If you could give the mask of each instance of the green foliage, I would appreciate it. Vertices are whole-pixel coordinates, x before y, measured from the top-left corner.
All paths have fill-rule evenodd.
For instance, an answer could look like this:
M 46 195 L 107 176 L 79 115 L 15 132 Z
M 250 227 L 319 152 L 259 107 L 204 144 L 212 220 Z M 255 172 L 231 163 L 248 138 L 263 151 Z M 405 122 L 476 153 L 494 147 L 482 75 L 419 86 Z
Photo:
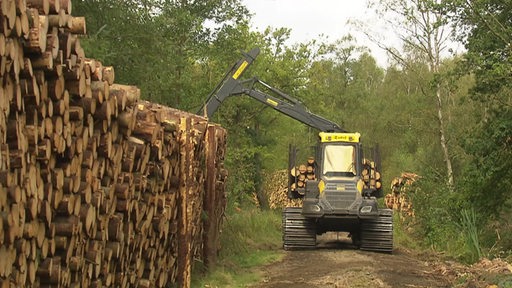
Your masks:
M 259 176 L 259 165 L 261 165 L 257 158 L 259 158 L 259 149 L 256 147 L 251 147 L 247 148 L 231 148 L 226 159 L 226 164 L 230 172 L 230 179 L 234 179 L 232 181 L 228 181 L 228 185 L 227 187 L 229 199 L 233 205 L 238 206 L 246 202 L 250 196 L 254 194 L 259 183 L 258 174 Z M 237 147 L 233 145 L 229 147 Z M 229 143 L 233 143 L 230 140 Z
M 510 47 L 512 40 L 511 10 L 509 1 L 479 0 L 470 3 L 465 1 L 447 1 L 447 7 L 453 18 L 457 20 L 457 35 L 467 48 L 464 61 L 460 63 L 460 70 L 467 71 L 474 75 L 475 83 L 474 88 L 469 92 L 474 105 L 479 108 L 480 113 L 476 113 L 479 121 L 468 129 L 468 136 L 463 139 L 463 148 L 470 157 L 470 161 L 464 170 L 465 174 L 464 189 L 465 200 L 469 203 L 477 203 L 475 207 L 479 224 L 487 233 L 485 244 L 490 246 L 502 240 L 489 228 L 493 227 L 498 232 L 507 224 L 495 225 L 496 221 L 505 215 L 510 215 L 510 178 L 511 158 L 510 139 L 512 124 L 510 119 L 512 115 L 510 94 L 512 82 L 512 56 Z
M 478 208 L 478 212 L 482 215 L 487 217 L 499 215 L 507 206 L 507 200 L 510 199 L 511 185 L 512 152 L 510 136 L 512 132 L 512 111 L 506 109 L 502 109 L 487 122 L 483 122 L 474 133 L 474 137 L 467 140 L 467 150 L 474 158 L 471 165 L 468 169 L 467 188 L 468 201 L 475 203 L 479 203 Z
M 234 27 L 246 25 L 246 19 L 248 12 L 239 0 L 221 1 L 216 0 L 202 1 L 163 1 L 98 0 L 94 1 L 76 1 L 74 5 L 75 15 L 85 15 L 88 20 L 88 38 L 83 40 L 88 56 L 101 60 L 108 65 L 115 65 L 116 73 L 116 82 L 133 84 L 140 87 L 143 98 L 185 110 L 197 109 L 206 96 L 204 87 L 209 87 L 208 71 L 196 70 L 196 65 L 200 59 L 206 59 L 210 56 L 208 48 L 218 34 L 234 32 Z
M 418 223 L 419 228 L 414 230 L 415 234 L 419 239 L 423 239 L 424 243 L 437 250 L 448 250 L 457 247 L 459 230 L 455 223 L 457 223 L 459 207 L 457 207 L 457 202 L 449 191 L 446 186 L 439 186 L 440 178 L 436 179 L 421 179 L 418 184 L 421 189 L 415 193 L 409 195 L 410 199 L 414 206 L 415 213 Z M 453 252 L 460 253 L 460 249 L 456 248 Z

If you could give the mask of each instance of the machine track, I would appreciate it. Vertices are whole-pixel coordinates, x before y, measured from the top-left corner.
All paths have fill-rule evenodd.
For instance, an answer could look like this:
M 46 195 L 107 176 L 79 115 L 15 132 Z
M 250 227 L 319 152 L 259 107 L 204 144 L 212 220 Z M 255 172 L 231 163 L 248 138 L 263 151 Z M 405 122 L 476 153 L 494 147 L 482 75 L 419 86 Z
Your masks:
M 302 208 L 298 207 L 286 207 L 283 211 L 282 219 L 283 231 L 283 247 L 285 250 L 314 249 L 316 246 L 316 230 L 314 221 L 306 218 L 301 214 Z
M 391 209 L 381 209 L 380 212 L 379 217 L 372 219 L 367 219 L 363 220 L 361 224 L 360 247 L 361 250 L 391 253 L 393 250 L 393 213 Z

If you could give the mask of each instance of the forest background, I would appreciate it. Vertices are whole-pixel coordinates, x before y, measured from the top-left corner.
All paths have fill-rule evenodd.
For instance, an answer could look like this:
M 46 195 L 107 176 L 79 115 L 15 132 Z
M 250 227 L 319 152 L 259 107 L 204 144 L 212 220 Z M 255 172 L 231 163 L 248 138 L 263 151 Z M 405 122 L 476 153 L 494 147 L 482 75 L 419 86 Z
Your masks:
M 425 245 L 472 263 L 482 257 L 506 257 L 512 254 L 512 60 L 512 0 L 406 0 L 370 1 L 369 5 L 398 36 L 400 49 L 385 46 L 370 32 L 366 36 L 387 51 L 391 59 L 389 67 L 380 67 L 367 48 L 358 45 L 351 35 L 331 41 L 321 39 L 287 45 L 291 29 L 284 27 L 270 27 L 260 33 L 249 26 L 251 14 L 240 0 L 137 0 L 73 0 L 73 14 L 87 18 L 87 36 L 82 43 L 89 56 L 116 68 L 116 82 L 140 86 L 144 99 L 194 113 L 198 111 L 210 93 L 233 63 L 241 57 L 240 52 L 260 46 L 261 54 L 245 76 L 255 76 L 303 102 L 312 112 L 338 123 L 347 130 L 360 132 L 368 145 L 380 145 L 386 194 L 391 180 L 403 172 L 412 172 L 421 176 L 410 196 L 417 216 L 405 226 L 409 234 Z M 264 195 L 264 184 L 270 173 L 287 168 L 288 145 L 292 143 L 307 150 L 315 143 L 317 132 L 249 98 L 241 97 L 227 100 L 212 119 L 229 131 L 227 163 L 230 177 L 228 195 L 230 208 L 251 204 L 253 195 Z M 449 42 L 465 47 L 464 52 L 456 54 L 448 49 Z M 258 197 L 263 210 L 267 204 L 264 197 Z M 363 31 L 364 23 L 353 23 Z

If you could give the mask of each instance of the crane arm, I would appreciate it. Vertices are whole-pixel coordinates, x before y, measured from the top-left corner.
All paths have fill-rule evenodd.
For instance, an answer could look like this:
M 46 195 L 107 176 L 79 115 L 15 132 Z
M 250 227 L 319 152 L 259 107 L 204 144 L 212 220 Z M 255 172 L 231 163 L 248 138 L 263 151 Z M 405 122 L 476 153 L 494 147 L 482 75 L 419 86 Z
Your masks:
M 210 94 L 203 108 L 197 114 L 211 117 L 226 98 L 233 96 L 239 96 L 246 95 L 251 97 L 294 119 L 314 128 L 324 132 L 347 132 L 337 124 L 318 115 L 311 113 L 300 101 L 256 78 L 252 78 L 247 80 L 241 80 L 239 79 L 243 72 L 247 69 L 259 53 L 259 48 L 255 48 L 247 53 L 243 53 L 244 57 L 235 64 L 226 74 L 223 79 Z M 267 90 L 275 95 L 271 95 L 255 88 L 256 84 L 263 86 Z
M 224 77 L 209 95 L 205 104 L 196 114 L 205 116 L 211 118 L 225 99 L 228 97 L 233 95 L 233 91 L 240 89 L 241 82 L 238 80 L 245 70 L 249 67 L 259 54 L 260 50 L 259 48 L 254 48 L 246 53 L 242 53 L 244 57 L 234 64 L 228 72 L 224 76 Z
M 244 94 L 249 96 L 262 103 L 267 105 L 280 112 L 292 118 L 318 130 L 326 132 L 346 132 L 346 131 L 333 122 L 318 115 L 311 113 L 301 102 L 264 82 L 256 78 L 252 78 L 252 79 L 241 82 L 241 91 L 235 91 L 237 96 Z M 260 84 L 277 96 L 271 95 L 255 88 L 255 84 Z

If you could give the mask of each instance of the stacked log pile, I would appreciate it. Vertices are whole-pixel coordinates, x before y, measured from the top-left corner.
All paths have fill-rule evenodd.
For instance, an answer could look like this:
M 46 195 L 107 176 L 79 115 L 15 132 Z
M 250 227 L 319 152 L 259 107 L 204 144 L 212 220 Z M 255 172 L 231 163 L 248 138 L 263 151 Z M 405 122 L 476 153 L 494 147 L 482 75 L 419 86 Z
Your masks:
M 288 170 L 277 171 L 266 177 L 264 190 L 269 203 L 269 207 L 272 209 L 281 209 L 285 207 L 302 207 L 303 200 L 302 199 L 305 193 L 305 185 L 308 180 L 315 180 L 316 178 L 315 170 L 317 165 L 314 157 L 308 157 L 306 164 L 301 164 Z M 289 197 L 289 192 L 292 198 L 291 200 Z
M 363 169 L 361 174 L 364 185 L 363 184 L 363 189 L 380 190 L 382 189 L 382 179 L 381 174 L 376 168 L 375 162 L 371 161 L 367 159 L 363 159 Z
M 288 195 L 288 178 L 291 171 L 285 170 L 279 170 L 264 178 L 266 179 L 264 188 L 266 192 L 269 203 L 269 207 L 272 209 L 281 209 L 285 207 L 302 207 L 302 198 L 294 199 L 289 199 L 287 195 Z
M 403 172 L 400 177 L 396 177 L 392 180 L 391 185 L 391 193 L 388 193 L 385 197 L 385 203 L 388 208 L 393 209 L 399 212 L 401 216 L 414 217 L 414 212 L 409 194 L 413 193 L 416 189 L 414 186 L 415 182 L 421 177 L 414 173 Z
M 225 131 L 200 117 L 170 108 L 139 100 L 140 90 L 133 86 L 115 84 L 114 69 L 85 56 L 78 36 L 86 32 L 85 19 L 71 16 L 71 0 L 0 0 L 0 153 L 0 243 L 0 287 L 163 287 L 172 283 L 179 283 L 180 287 L 189 287 L 192 258 L 207 262 L 217 253 L 219 229 L 225 205 L 224 185 L 227 174 L 222 166 L 225 150 Z
M 305 185 L 308 180 L 315 180 L 316 178 L 315 172 L 316 162 L 313 157 L 309 157 L 306 164 L 302 164 L 297 167 L 290 169 L 289 173 L 290 181 L 289 179 L 290 187 L 290 191 L 298 195 L 303 196 L 305 192 Z

